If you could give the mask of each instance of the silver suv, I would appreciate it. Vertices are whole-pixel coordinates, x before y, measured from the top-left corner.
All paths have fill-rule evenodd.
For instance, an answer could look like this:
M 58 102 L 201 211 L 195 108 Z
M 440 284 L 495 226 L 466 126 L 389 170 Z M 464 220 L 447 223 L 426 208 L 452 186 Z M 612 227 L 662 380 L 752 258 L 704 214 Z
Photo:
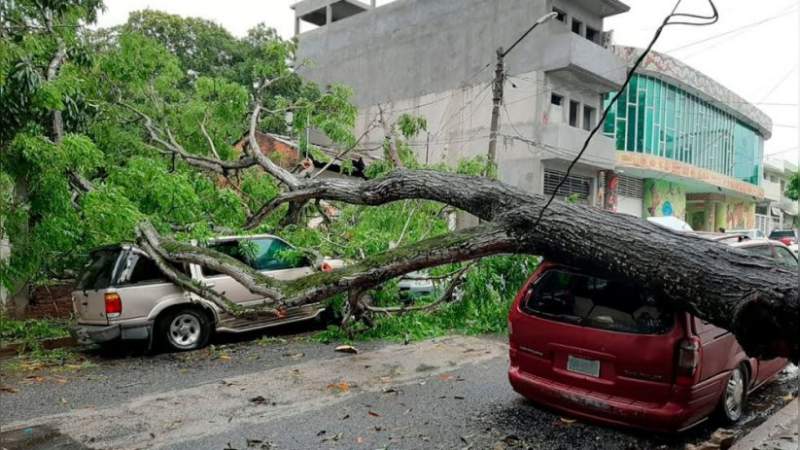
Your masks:
M 73 293 L 73 306 L 78 319 L 72 333 L 80 343 L 107 343 L 119 340 L 148 340 L 178 351 L 197 349 L 205 346 L 213 332 L 241 333 L 319 317 L 325 310 L 324 304 L 319 303 L 287 308 L 281 317 L 239 318 L 227 313 L 211 302 L 186 291 L 167 280 L 154 263 L 142 250 L 131 244 L 121 244 L 101 248 L 92 252 L 90 260 Z M 224 237 L 211 240 L 206 246 L 238 259 L 268 276 L 283 280 L 297 279 L 318 270 L 330 270 L 343 266 L 342 260 L 327 259 L 316 269 L 307 259 L 292 251 L 293 247 L 281 238 L 270 234 L 240 237 Z M 213 288 L 241 306 L 254 305 L 264 300 L 230 277 L 190 263 L 182 269 L 195 280 Z

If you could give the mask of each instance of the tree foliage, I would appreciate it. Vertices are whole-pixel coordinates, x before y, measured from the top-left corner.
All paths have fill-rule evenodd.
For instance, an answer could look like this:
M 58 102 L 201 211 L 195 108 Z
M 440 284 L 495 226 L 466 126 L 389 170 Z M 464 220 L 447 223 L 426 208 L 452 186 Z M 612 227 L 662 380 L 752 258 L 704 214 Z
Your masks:
M 798 172 L 793 173 L 789 180 L 786 188 L 785 195 L 792 200 L 796 201 L 800 200 L 800 171 L 796 171 Z
M 295 43 L 281 39 L 273 30 L 259 24 L 243 38 L 235 38 L 218 25 L 201 19 L 184 18 L 150 10 L 132 13 L 127 24 L 108 30 L 91 31 L 84 26 L 92 22 L 103 4 L 98 0 L 19 1 L 3 3 L 0 54 L 0 144 L 2 148 L 0 183 L 2 187 L 0 235 L 9 238 L 13 247 L 11 259 L 0 263 L 0 279 L 8 287 L 19 287 L 21 283 L 75 274 L 92 246 L 133 239 L 136 222 L 147 219 L 161 231 L 179 230 L 178 237 L 206 237 L 220 230 L 234 230 L 242 226 L 249 212 L 276 195 L 279 189 L 273 179 L 251 169 L 238 170 L 227 182 L 217 174 L 200 171 L 154 147 L 140 115 L 147 114 L 190 154 L 218 157 L 229 162 L 243 157 L 233 145 L 247 133 L 247 118 L 257 88 L 265 111 L 261 117 L 260 130 L 304 137 L 307 125 L 324 130 L 335 143 L 351 144 L 355 110 L 348 101 L 349 91 L 334 85 L 323 90 L 298 78 L 291 65 Z M 93 188 L 83 193 L 74 180 L 85 179 Z M 61 112 L 61 132 L 56 132 L 54 118 L 54 112 Z

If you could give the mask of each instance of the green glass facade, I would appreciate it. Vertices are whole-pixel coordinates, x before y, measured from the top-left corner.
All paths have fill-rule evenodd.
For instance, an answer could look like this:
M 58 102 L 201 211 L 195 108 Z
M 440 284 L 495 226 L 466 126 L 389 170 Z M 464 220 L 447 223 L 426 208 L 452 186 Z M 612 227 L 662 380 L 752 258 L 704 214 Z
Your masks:
M 609 113 L 604 124 L 604 133 L 616 141 L 616 150 L 643 153 L 680 161 L 699 167 L 714 171 L 754 185 L 760 185 L 763 155 L 763 138 L 757 132 L 728 113 L 706 101 L 673 85 L 653 77 L 636 74 L 632 79 L 626 91 L 620 96 L 616 105 Z M 607 107 L 614 93 L 606 95 L 604 102 Z

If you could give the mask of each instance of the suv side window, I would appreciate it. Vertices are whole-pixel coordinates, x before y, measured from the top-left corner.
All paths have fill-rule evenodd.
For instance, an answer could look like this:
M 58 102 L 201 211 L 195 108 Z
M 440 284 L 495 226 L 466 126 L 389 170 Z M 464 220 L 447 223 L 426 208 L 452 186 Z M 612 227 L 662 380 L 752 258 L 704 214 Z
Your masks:
M 250 241 L 254 247 L 255 253 L 252 257 L 250 265 L 257 270 L 279 270 L 300 267 L 308 265 L 307 260 L 303 257 L 292 254 L 293 248 L 283 241 L 276 239 L 258 239 Z
M 778 262 L 782 265 L 792 268 L 798 268 L 798 261 L 796 257 L 785 247 L 775 246 L 775 250 Z
M 127 285 L 143 283 L 152 283 L 165 282 L 166 278 L 152 259 L 144 255 L 132 252 L 129 252 L 123 261 L 117 283 L 119 285 Z
M 308 260 L 303 256 L 292 255 L 293 247 L 281 240 L 273 238 L 261 238 L 257 239 L 244 239 L 240 241 L 226 241 L 213 244 L 208 247 L 234 258 L 248 265 L 256 270 L 263 271 L 277 270 L 301 267 L 309 265 Z M 219 275 L 219 273 L 204 267 L 203 272 L 205 276 Z

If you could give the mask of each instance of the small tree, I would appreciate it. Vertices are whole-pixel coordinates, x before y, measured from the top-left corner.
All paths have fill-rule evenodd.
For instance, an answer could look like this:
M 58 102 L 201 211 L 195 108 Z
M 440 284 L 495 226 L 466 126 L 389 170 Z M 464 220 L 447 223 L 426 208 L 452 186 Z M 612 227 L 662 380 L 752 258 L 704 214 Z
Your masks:
M 800 171 L 796 171 L 798 172 L 793 173 L 790 178 L 786 188 L 785 195 L 792 200 L 796 201 L 800 200 Z

